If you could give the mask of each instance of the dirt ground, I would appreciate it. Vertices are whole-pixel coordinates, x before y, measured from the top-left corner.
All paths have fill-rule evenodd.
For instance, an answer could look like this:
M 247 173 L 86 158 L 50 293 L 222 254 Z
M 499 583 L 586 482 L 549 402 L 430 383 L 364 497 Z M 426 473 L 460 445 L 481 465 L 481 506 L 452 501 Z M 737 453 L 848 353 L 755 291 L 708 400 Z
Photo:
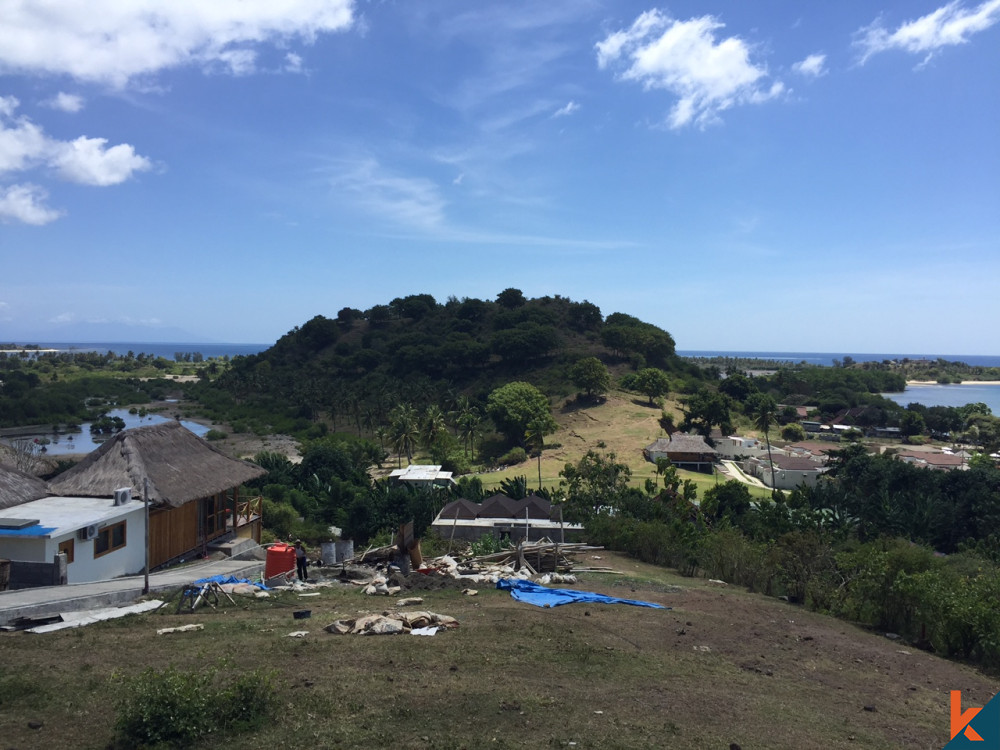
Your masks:
M 213 738 L 205 747 L 232 748 L 313 747 L 477 748 L 482 747 L 707 748 L 940 748 L 948 741 L 949 690 L 962 689 L 963 706 L 983 706 L 1000 688 L 1000 682 L 907 645 L 770 598 L 679 576 L 602 550 L 594 554 L 616 574 L 585 573 L 572 588 L 661 603 L 673 609 L 661 610 L 610 604 L 572 604 L 547 610 L 515 601 L 506 593 L 480 584 L 478 596 L 468 597 L 455 588 L 412 588 L 400 594 L 425 599 L 417 608 L 457 617 L 460 627 L 428 639 L 403 636 L 332 636 L 322 629 L 337 618 L 392 609 L 396 597 L 367 597 L 354 585 L 335 585 L 308 599 L 292 593 L 189 615 L 149 614 L 46 635 L 0 633 L 0 733 L 8 747 L 104 747 L 114 717 L 107 690 L 112 673 L 133 674 L 152 664 L 198 669 L 226 658 L 226 670 L 275 669 L 283 707 L 273 722 L 255 734 Z M 155 629 L 202 622 L 204 631 L 157 637 Z M 311 619 L 294 621 L 292 612 L 308 606 Z M 288 638 L 290 631 L 308 631 L 304 638 Z

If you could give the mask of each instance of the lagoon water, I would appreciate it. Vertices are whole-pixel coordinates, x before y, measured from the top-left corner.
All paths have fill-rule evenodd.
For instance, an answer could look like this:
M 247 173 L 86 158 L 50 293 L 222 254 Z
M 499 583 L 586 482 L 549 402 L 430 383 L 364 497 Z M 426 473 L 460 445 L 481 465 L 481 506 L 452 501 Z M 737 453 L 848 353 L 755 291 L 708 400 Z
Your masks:
M 44 446 L 44 456 L 58 456 L 89 453 L 113 435 L 95 435 L 90 432 L 90 422 L 83 422 L 79 431 L 56 433 L 50 432 L 27 432 L 7 435 L 4 439 L 8 442 L 15 440 L 49 440 Z M 141 417 L 137 414 L 129 414 L 127 409 L 114 409 L 107 412 L 108 417 L 120 417 L 125 423 L 126 429 L 168 422 L 172 418 L 159 414 L 147 414 Z M 181 425 L 203 438 L 211 428 L 191 421 L 181 420 Z
M 957 407 L 972 403 L 983 403 L 990 407 L 993 414 L 1000 416 L 1000 385 L 969 384 L 930 385 L 916 385 L 908 386 L 903 393 L 884 393 L 884 397 L 905 406 L 911 403 L 918 403 L 928 406 L 944 406 Z

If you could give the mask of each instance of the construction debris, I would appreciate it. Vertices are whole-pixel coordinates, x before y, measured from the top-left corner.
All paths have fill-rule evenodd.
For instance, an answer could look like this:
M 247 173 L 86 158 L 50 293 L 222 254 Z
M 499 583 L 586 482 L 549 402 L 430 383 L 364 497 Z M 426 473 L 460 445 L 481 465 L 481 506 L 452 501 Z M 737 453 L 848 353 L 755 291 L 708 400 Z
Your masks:
M 326 627 L 326 631 L 337 635 L 350 634 L 369 635 L 410 633 L 412 630 L 433 627 L 445 629 L 458 627 L 458 622 L 455 618 L 426 611 L 402 612 L 386 611 L 380 615 L 374 614 L 337 620 Z
M 66 612 L 34 618 L 20 618 L 13 623 L 12 629 L 23 630 L 30 633 L 40 634 L 68 628 L 75 628 L 110 619 L 114 619 L 134 614 L 139 614 L 155 610 L 163 606 L 164 602 L 160 600 L 150 600 L 126 606 Z
M 403 556 L 398 545 L 366 550 L 352 559 L 344 562 L 339 576 L 341 581 L 361 586 L 368 595 L 394 595 L 404 588 L 432 589 L 440 587 L 443 578 L 455 581 L 461 585 L 474 584 L 495 585 L 499 580 L 508 579 L 537 580 L 543 583 L 577 583 L 573 572 L 578 554 L 604 548 L 577 543 L 569 544 L 544 541 L 523 543 L 500 552 L 479 556 L 444 555 L 436 558 L 423 560 L 415 572 L 423 575 L 414 575 L 407 569 L 413 561 L 409 556 Z M 589 567 L 585 570 L 596 572 L 612 572 L 610 568 Z M 369 565 L 377 566 L 374 576 Z
M 156 630 L 157 635 L 161 635 L 186 632 L 199 631 L 204 629 L 204 624 L 190 624 L 182 626 L 158 629 Z

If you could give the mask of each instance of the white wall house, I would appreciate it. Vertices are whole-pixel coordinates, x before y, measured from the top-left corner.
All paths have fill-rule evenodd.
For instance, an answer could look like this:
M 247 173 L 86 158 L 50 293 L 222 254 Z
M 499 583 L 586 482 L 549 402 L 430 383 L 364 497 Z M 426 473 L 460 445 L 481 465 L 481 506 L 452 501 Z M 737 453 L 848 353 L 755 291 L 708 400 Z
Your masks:
M 766 485 L 776 489 L 791 490 L 803 484 L 814 487 L 820 475 L 827 470 L 826 466 L 812 459 L 795 456 L 788 456 L 781 452 L 773 452 L 772 456 L 774 466 L 773 477 L 771 471 L 771 466 L 765 451 L 765 456 L 749 459 L 745 464 L 744 469 L 750 474 L 757 477 Z
M 401 482 L 409 486 L 426 487 L 436 486 L 441 487 L 447 487 L 455 484 L 451 472 L 441 470 L 442 465 L 424 465 L 412 464 L 405 468 L 393 470 L 389 476 L 390 482 Z
M 26 562 L 52 563 L 57 554 L 64 551 L 67 556 L 67 583 L 77 583 L 105 580 L 120 576 L 141 573 L 145 565 L 145 513 L 143 503 L 132 500 L 116 506 L 112 498 L 55 497 L 51 496 L 0 510 L 0 558 Z
M 715 449 L 722 458 L 729 459 L 766 455 L 766 445 L 757 438 L 738 436 L 729 436 L 715 441 Z

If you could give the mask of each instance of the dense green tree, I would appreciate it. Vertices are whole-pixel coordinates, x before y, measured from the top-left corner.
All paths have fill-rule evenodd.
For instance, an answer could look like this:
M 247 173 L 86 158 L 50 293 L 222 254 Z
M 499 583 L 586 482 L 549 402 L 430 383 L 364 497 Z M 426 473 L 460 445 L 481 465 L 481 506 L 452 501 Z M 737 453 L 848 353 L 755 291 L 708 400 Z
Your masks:
M 631 471 L 627 464 L 619 462 L 615 453 L 601 454 L 590 449 L 575 465 L 567 463 L 560 475 L 563 479 L 560 483 L 566 494 L 567 511 L 566 516 L 568 520 L 585 520 L 600 514 L 611 514 L 618 505 L 621 497 L 628 487 Z
M 670 383 L 669 376 L 663 370 L 653 367 L 648 367 L 639 370 L 636 374 L 635 383 L 635 388 L 648 397 L 650 406 L 654 404 L 654 399 L 666 395 L 669 391 Z
M 912 437 L 923 433 L 926 428 L 923 418 L 918 411 L 909 410 L 905 412 L 900 420 L 900 431 L 906 437 Z
M 738 402 L 744 402 L 753 394 L 758 392 L 757 386 L 752 379 L 740 372 L 731 372 L 719 383 L 718 390 Z
M 497 302 L 500 306 L 509 309 L 513 309 L 522 306 L 527 302 L 521 290 L 514 288 L 508 288 L 497 295 Z
M 730 480 L 721 484 L 714 485 L 706 491 L 700 505 L 701 510 L 705 518 L 711 522 L 718 523 L 726 519 L 737 526 L 745 514 L 749 512 L 752 506 L 752 498 L 746 485 L 736 480 Z
M 730 404 L 728 397 L 718 392 L 703 388 L 699 390 L 685 401 L 682 410 L 684 417 L 679 427 L 683 431 L 694 430 L 706 438 L 710 436 L 713 427 L 718 425 L 723 432 L 730 432 L 732 427 L 731 423 Z
M 527 382 L 515 381 L 494 390 L 487 399 L 487 413 L 494 422 L 498 431 L 504 435 L 511 444 L 522 445 L 529 424 L 538 421 L 543 427 L 545 435 L 554 432 L 557 426 L 551 414 L 551 408 L 548 398 L 534 386 Z
M 589 397 L 599 396 L 604 394 L 610 389 L 611 377 L 607 367 L 596 357 L 586 357 L 577 361 L 570 370 L 570 376 L 574 385 L 581 390 Z

